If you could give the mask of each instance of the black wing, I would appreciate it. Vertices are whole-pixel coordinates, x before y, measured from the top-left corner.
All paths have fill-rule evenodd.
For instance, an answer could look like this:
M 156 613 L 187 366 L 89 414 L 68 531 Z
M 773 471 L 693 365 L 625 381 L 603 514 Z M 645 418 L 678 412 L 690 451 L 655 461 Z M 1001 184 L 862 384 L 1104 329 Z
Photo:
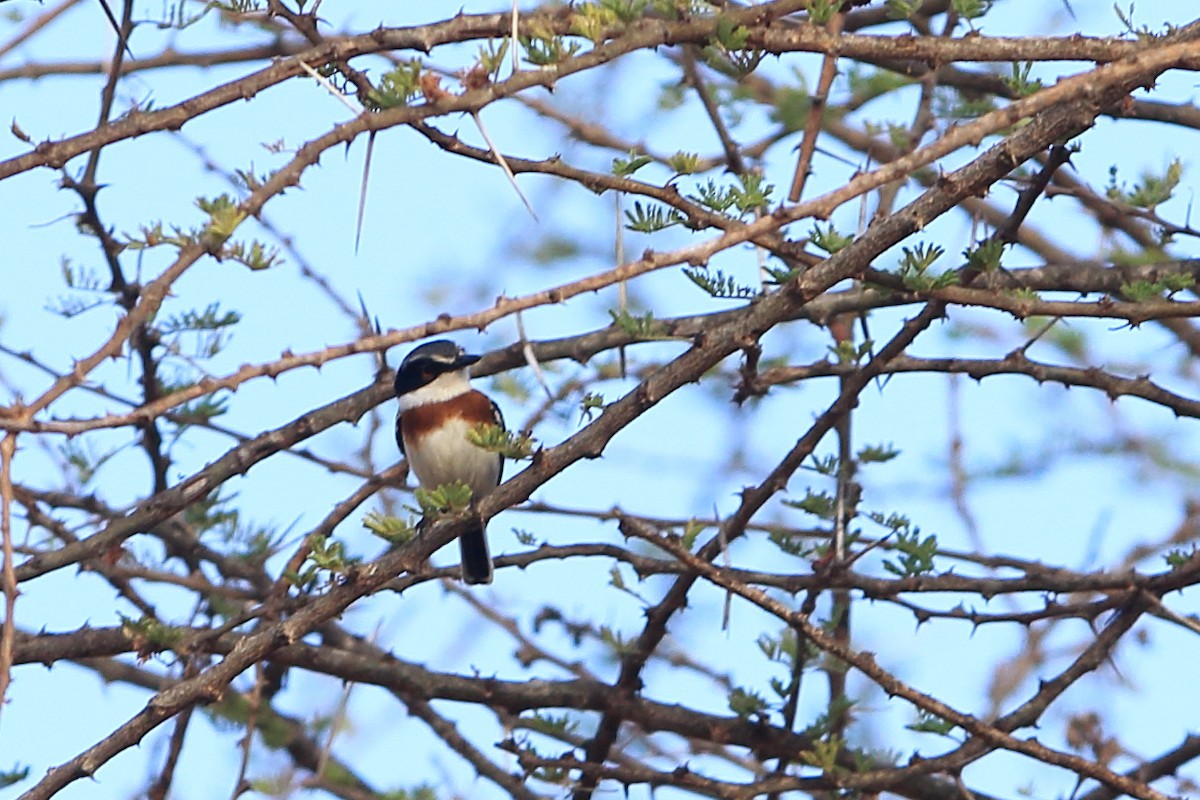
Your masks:
M 396 417 L 395 428 L 395 438 L 402 456 L 407 456 L 403 440 L 401 425 L 401 415 L 399 412 Z
M 500 408 L 495 401 L 489 398 L 494 416 L 495 422 L 502 429 L 506 430 L 504 419 Z M 497 454 L 499 461 L 499 467 L 497 481 L 497 486 L 503 481 L 504 463 L 505 460 L 503 454 Z

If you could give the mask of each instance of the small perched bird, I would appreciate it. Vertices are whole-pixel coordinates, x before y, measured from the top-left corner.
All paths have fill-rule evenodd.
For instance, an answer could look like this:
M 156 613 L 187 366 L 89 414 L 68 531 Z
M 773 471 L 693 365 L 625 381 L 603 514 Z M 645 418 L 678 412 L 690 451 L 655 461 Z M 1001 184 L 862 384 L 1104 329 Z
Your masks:
M 480 360 L 480 356 L 468 354 L 451 340 L 438 340 L 418 346 L 404 358 L 396 374 L 394 388 L 399 401 L 396 429 L 397 443 L 422 487 L 431 490 L 460 481 L 470 487 L 473 501 L 477 501 L 490 492 L 501 482 L 504 456 L 476 446 L 468 440 L 467 433 L 480 424 L 504 425 L 500 409 L 489 397 L 469 386 L 469 367 Z M 488 548 L 484 523 L 480 519 L 478 526 L 462 534 L 459 541 L 464 582 L 470 584 L 484 584 L 492 582 L 493 568 Z

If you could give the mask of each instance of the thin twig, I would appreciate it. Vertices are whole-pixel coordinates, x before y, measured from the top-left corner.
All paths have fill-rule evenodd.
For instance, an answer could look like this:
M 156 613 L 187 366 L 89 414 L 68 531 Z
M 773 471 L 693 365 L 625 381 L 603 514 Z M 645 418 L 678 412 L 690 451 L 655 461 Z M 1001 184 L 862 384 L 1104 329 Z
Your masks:
M 837 72 L 837 56 L 835 48 L 824 55 L 816 90 L 811 96 L 797 164 L 788 196 L 790 202 L 799 202 L 807 178 L 811 171 L 811 166 L 827 103 L 832 84 Z M 839 9 L 826 24 L 827 33 L 836 41 L 840 36 L 845 20 L 845 12 Z

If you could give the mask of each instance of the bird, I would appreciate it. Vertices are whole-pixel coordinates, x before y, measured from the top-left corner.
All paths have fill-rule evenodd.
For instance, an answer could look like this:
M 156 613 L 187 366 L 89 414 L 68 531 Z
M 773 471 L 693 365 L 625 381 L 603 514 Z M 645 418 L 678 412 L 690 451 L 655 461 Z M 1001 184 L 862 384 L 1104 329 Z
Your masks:
M 481 423 L 505 427 L 500 409 L 490 397 L 471 387 L 469 369 L 482 357 L 469 354 L 452 340 L 437 340 L 420 345 L 407 354 L 396 372 L 394 388 L 399 404 L 395 430 L 397 443 L 422 488 L 431 490 L 460 481 L 471 489 L 472 502 L 476 502 L 498 487 L 503 475 L 504 455 L 486 450 L 469 441 L 468 433 Z M 477 523 L 459 537 L 462 577 L 466 584 L 489 584 L 493 577 L 493 565 L 489 552 L 484 521 L 476 516 Z

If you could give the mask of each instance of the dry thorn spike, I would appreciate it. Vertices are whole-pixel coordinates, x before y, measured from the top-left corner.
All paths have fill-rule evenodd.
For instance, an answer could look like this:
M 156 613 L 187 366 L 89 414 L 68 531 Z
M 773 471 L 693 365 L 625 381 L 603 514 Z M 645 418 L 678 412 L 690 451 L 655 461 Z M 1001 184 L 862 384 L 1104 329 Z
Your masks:
M 332 95 L 338 99 L 357 117 L 363 113 L 363 109 L 354 105 L 350 100 L 348 95 L 340 91 L 324 76 L 319 73 L 302 59 L 296 57 L 295 61 L 302 69 L 312 77 Z
M 487 131 L 477 110 L 472 110 L 470 113 L 494 157 L 535 222 L 540 221 L 530 202 L 517 183 L 515 175 L 504 156 L 496 146 Z
M 369 134 L 363 168 L 355 230 L 355 252 L 357 256 L 361 239 L 361 235 L 365 214 L 369 176 L 375 141 L 376 131 L 372 130 Z
M 624 193 L 618 190 L 614 194 L 615 216 L 615 240 L 614 244 L 616 265 L 619 266 L 624 263 L 625 253 L 623 232 L 624 228 L 622 220 L 623 201 Z M 628 310 L 628 285 L 626 281 L 620 281 L 618 285 L 618 299 L 619 311 L 623 314 Z M 625 347 L 618 348 L 619 373 L 622 380 L 627 378 L 627 359 Z
M 0 633 L 0 712 L 4 707 L 6 693 L 11 679 L 11 669 L 16 631 L 14 614 L 16 599 L 19 594 L 14 562 L 15 557 L 12 536 L 12 520 L 11 509 L 14 493 L 12 477 L 12 463 L 16 450 L 16 433 L 8 433 L 0 442 L 0 548 L 2 548 L 3 562 L 0 566 L 0 585 L 4 598 L 5 614 Z
M 361 238 L 362 227 L 365 216 L 365 209 L 369 176 L 374 146 L 376 131 L 372 130 L 368 135 L 368 141 L 361 182 L 359 200 L 356 218 L 354 252 L 358 254 Z M 302 59 L 296 58 L 298 65 L 344 105 L 357 117 L 363 113 L 363 109 L 352 103 L 348 95 L 338 90 L 326 77 L 321 75 Z
M 549 400 L 553 402 L 554 396 L 530 342 L 526 334 L 521 311 L 516 311 L 515 318 L 519 337 L 526 362 L 534 372 L 539 383 L 546 393 Z
M 519 41 L 519 0 L 513 0 L 511 14 L 511 27 L 510 31 L 511 43 L 512 72 L 515 74 L 519 71 L 519 57 L 518 53 Z

